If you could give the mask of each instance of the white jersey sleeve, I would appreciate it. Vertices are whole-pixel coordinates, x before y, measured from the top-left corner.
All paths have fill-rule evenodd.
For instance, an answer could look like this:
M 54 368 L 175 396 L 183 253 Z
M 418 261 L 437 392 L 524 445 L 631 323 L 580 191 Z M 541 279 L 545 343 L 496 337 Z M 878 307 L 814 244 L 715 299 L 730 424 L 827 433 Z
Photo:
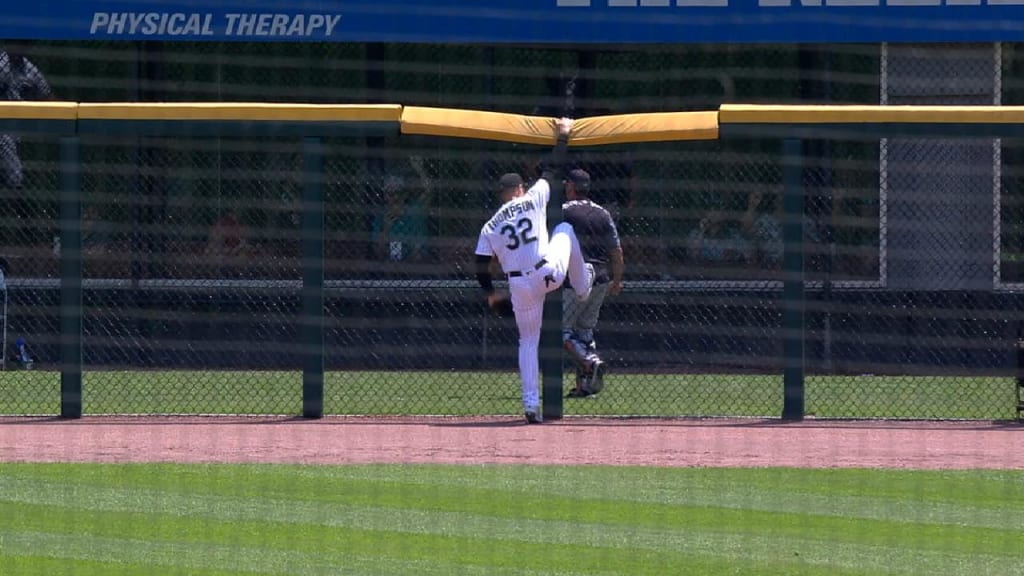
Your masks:
M 527 195 L 531 195 L 536 198 L 536 202 L 546 210 L 546 208 L 550 198 L 550 185 L 546 179 L 541 178 L 534 183 L 526 193 Z
M 475 255 L 482 256 L 494 256 L 494 251 L 490 243 L 486 225 L 481 230 L 475 250 Z

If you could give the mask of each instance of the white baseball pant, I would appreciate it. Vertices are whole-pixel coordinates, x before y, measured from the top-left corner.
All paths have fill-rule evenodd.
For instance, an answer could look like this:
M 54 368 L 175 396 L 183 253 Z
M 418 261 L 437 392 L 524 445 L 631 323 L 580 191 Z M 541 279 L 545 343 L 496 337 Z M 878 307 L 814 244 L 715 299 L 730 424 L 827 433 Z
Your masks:
M 524 411 L 538 410 L 540 406 L 539 381 L 539 343 L 542 326 L 544 301 L 547 293 L 561 288 L 567 274 L 573 287 L 584 287 L 575 289 L 577 300 L 586 300 L 590 295 L 593 279 L 593 268 L 584 262 L 578 240 L 571 225 L 563 222 L 556 226 L 551 236 L 547 252 L 542 258 L 547 262 L 535 270 L 523 270 L 520 275 L 509 278 L 509 289 L 519 335 L 518 355 Z

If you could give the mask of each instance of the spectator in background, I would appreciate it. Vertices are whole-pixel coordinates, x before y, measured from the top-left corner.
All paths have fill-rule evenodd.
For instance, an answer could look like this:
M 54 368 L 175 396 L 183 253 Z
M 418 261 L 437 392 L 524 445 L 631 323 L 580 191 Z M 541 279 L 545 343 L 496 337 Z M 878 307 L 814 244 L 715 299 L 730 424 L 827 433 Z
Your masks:
M 53 93 L 45 77 L 37 67 L 24 56 L 3 50 L 0 54 L 0 98 L 6 101 L 44 101 L 53 99 Z M 22 162 L 18 153 L 18 140 L 14 135 L 0 134 L 0 188 L 11 189 L 21 189 L 24 177 Z
M 767 270 L 780 270 L 783 254 L 783 246 L 781 217 L 781 203 L 777 194 L 764 194 L 759 190 L 753 190 L 748 197 L 747 208 L 740 218 L 741 229 L 744 237 L 750 244 L 751 259 L 761 268 Z
M 687 238 L 687 261 L 693 265 L 710 265 L 716 267 L 727 265 L 740 265 L 750 261 L 752 254 L 752 244 L 743 234 L 739 224 L 734 217 L 730 219 L 727 212 L 720 210 L 712 210 L 706 214 Z
M 227 208 L 213 224 L 210 229 L 206 251 L 208 255 L 224 258 L 240 257 L 247 255 L 251 252 L 248 227 L 243 224 L 240 217 L 234 208 Z
M 781 269 L 784 252 L 783 227 L 783 210 L 781 194 L 774 192 L 765 193 L 759 190 L 753 190 L 748 196 L 746 209 L 740 217 L 740 229 L 743 237 L 749 244 L 750 261 L 763 270 L 776 271 Z M 820 270 L 820 262 L 824 255 L 823 250 L 827 247 L 825 226 L 817 219 L 805 213 L 803 220 L 803 237 L 805 244 L 806 266 L 808 270 Z
M 371 233 L 374 257 L 379 260 L 402 261 L 423 261 L 427 256 L 428 220 L 428 213 L 432 192 L 432 185 L 421 157 L 413 156 L 409 161 L 419 181 L 419 186 L 410 185 L 407 179 L 400 175 L 392 175 L 385 178 L 383 186 L 385 202 L 374 217 Z
M 40 224 L 41 219 L 53 218 L 53 214 L 41 209 L 37 199 L 26 198 L 20 191 L 24 185 L 23 163 L 18 148 L 20 143 L 17 136 L 9 134 L 0 134 L 0 201 L 4 206 L 5 215 L 18 223 L 7 226 L 5 232 L 8 237 L 2 239 L 10 243 L 33 244 L 48 240 L 52 235 L 53 220 Z M 42 73 L 29 59 L 9 48 L 0 51 L 0 99 L 7 101 L 41 101 L 54 99 L 51 87 Z
M 98 208 L 94 205 L 89 205 L 83 210 L 82 217 L 82 234 L 81 238 L 83 251 L 88 255 L 93 254 L 104 254 L 111 250 L 111 244 L 112 238 L 108 223 L 102 220 Z

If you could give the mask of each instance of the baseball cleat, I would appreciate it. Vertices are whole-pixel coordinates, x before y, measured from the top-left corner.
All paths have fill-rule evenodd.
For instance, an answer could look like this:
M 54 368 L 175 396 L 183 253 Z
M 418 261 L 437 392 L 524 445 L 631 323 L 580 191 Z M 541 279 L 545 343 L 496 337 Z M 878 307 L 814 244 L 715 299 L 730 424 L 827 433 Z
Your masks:
M 543 422 L 543 417 L 539 411 L 531 410 L 525 411 L 525 417 L 528 424 L 539 424 Z
M 570 390 L 566 396 L 566 398 L 584 398 L 589 397 L 594 394 L 585 388 L 574 388 Z
M 607 364 L 603 361 L 599 359 L 595 359 L 592 364 L 590 378 L 589 391 L 596 394 L 602 390 L 604 386 L 604 378 L 607 372 Z

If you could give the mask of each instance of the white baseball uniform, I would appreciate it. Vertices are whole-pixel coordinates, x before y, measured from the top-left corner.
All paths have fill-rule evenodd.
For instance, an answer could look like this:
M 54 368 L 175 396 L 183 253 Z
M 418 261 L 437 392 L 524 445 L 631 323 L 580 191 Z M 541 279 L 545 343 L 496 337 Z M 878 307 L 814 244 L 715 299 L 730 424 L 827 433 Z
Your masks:
M 547 226 L 547 206 L 550 195 L 550 184 L 542 177 L 526 193 L 503 204 L 482 228 L 475 251 L 475 255 L 496 257 L 508 278 L 510 295 L 519 334 L 519 362 L 524 410 L 539 412 L 539 345 L 543 316 L 543 306 L 546 294 L 560 288 L 568 275 L 577 292 L 577 299 L 584 300 L 589 296 L 593 281 L 593 269 L 584 262 L 579 243 L 571 225 L 564 223 L 557 225 L 549 238 Z

